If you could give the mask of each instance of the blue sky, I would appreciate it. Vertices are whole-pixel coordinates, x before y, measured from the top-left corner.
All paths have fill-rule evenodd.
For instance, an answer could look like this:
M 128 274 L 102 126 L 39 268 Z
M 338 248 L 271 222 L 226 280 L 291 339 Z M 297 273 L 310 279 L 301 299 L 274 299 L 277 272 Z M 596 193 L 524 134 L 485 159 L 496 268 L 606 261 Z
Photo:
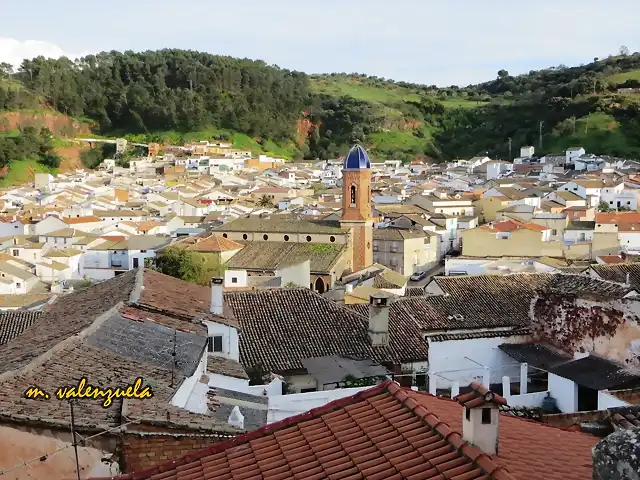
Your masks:
M 0 0 L 2 15 L 0 34 L 0 60 L 18 64 L 21 58 L 42 55 L 55 57 L 65 54 L 72 57 L 107 50 L 141 50 L 173 47 L 262 60 L 286 68 L 309 72 L 360 72 L 388 78 L 443 86 L 453 84 L 465 85 L 495 78 L 497 70 L 504 68 L 513 74 L 560 64 L 572 65 L 590 62 L 593 58 L 615 54 L 623 44 L 633 51 L 640 51 L 640 0 L 539 0 L 532 2 L 517 0 L 306 0 L 243 0 L 231 1 L 209 0 L 58 0 L 54 2 L 39 0 Z

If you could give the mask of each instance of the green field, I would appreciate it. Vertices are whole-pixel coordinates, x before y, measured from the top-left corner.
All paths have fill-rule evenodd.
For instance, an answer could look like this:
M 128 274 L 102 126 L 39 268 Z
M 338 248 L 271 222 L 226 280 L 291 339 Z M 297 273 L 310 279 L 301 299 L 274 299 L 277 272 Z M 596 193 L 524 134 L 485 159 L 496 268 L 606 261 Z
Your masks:
M 11 162 L 8 174 L 0 179 L 0 187 L 4 187 L 17 185 L 21 185 L 25 183 L 29 183 L 34 181 L 33 170 L 37 173 L 49 173 L 53 175 L 56 175 L 56 170 L 44 166 L 33 160 L 20 160 Z
M 364 79 L 351 77 L 337 76 L 330 77 L 310 78 L 312 91 L 319 93 L 323 93 L 335 96 L 350 96 L 358 100 L 387 105 L 391 106 L 395 103 L 399 103 L 412 101 L 416 102 L 420 101 L 421 95 L 411 89 L 388 83 L 388 84 L 375 83 L 370 79 Z M 486 102 L 473 101 L 462 98 L 446 99 L 437 98 L 446 108 L 471 108 L 481 105 L 486 104 Z
M 633 70 L 626 72 L 620 73 L 607 77 L 608 81 L 614 84 L 621 84 L 628 80 L 636 80 L 640 81 L 640 69 L 638 70 Z

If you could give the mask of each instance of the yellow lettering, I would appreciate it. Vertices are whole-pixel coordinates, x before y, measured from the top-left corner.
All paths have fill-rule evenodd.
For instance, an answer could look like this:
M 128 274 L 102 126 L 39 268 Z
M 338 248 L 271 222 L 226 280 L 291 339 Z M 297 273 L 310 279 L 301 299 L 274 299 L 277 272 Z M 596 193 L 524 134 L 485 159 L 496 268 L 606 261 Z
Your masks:
M 77 387 L 77 393 L 76 397 L 79 398 L 84 398 L 85 396 L 82 391 L 85 386 L 87 381 L 85 377 L 82 377 Z
M 33 399 L 43 398 L 47 399 L 49 398 L 49 394 L 48 394 L 36 386 L 32 386 L 27 389 L 24 394 L 25 399 L 26 398 Z

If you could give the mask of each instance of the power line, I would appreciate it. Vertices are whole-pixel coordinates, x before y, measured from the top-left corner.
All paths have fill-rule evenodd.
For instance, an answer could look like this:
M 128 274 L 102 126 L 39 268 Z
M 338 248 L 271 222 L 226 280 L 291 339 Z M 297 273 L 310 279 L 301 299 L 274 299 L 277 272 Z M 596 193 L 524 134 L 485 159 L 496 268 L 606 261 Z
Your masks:
M 78 479 L 80 479 L 79 459 L 77 449 L 76 435 L 81 436 L 75 432 L 74 417 L 74 413 L 71 401 L 71 423 L 72 443 L 58 448 L 53 451 L 23 462 L 7 470 L 0 470 L 0 477 L 19 468 L 27 466 L 38 461 L 42 462 L 46 461 L 49 457 L 61 451 L 74 447 L 76 454 L 76 466 Z M 86 447 L 86 442 L 101 435 L 117 430 L 132 424 L 140 423 L 140 419 L 134 419 L 122 424 L 102 431 L 89 437 L 83 438 L 79 443 Z M 172 362 L 172 370 L 178 363 L 175 357 L 175 339 L 172 346 L 172 358 L 158 366 L 155 366 L 140 376 L 143 379 L 147 374 L 155 372 L 156 370 L 164 368 L 169 362 Z M 194 343 L 191 341 L 182 345 L 185 347 Z M 161 350 L 163 354 L 170 350 Z M 172 377 L 173 379 L 173 370 Z
M 0 476 L 4 475 L 12 471 L 22 467 L 27 466 L 38 461 L 43 462 L 47 460 L 49 456 L 51 456 L 59 452 L 68 449 L 74 445 L 70 444 L 63 447 L 59 447 L 59 448 L 53 451 L 27 461 L 26 461 L 7 470 L 0 471 Z M 104 434 L 120 429 L 130 424 L 139 423 L 139 420 L 133 420 L 121 425 L 116 426 L 98 433 L 89 437 L 82 439 L 83 447 L 87 441 L 97 437 Z

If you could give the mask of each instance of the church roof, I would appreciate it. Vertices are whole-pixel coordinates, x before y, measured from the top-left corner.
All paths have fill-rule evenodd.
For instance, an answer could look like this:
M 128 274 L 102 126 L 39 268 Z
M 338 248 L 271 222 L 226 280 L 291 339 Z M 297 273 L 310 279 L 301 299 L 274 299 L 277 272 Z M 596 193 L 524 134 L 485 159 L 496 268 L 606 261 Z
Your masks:
M 371 167 L 370 161 L 367 153 L 362 146 L 356 144 L 350 150 L 345 157 L 344 162 L 344 169 L 370 169 Z

